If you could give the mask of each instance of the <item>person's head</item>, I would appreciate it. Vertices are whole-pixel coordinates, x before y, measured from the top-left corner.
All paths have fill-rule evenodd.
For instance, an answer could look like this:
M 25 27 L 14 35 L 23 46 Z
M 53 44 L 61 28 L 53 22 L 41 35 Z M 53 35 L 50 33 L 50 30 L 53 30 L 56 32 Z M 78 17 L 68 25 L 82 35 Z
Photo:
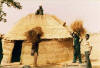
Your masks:
M 86 34 L 85 38 L 86 36 L 86 40 L 88 40 L 90 36 L 89 34 Z
M 75 35 L 80 36 L 80 33 L 78 32 L 74 32 Z
M 3 39 L 4 38 L 4 34 L 1 34 L 0 37 L 0 39 Z
M 39 9 L 43 9 L 41 4 L 39 7 Z

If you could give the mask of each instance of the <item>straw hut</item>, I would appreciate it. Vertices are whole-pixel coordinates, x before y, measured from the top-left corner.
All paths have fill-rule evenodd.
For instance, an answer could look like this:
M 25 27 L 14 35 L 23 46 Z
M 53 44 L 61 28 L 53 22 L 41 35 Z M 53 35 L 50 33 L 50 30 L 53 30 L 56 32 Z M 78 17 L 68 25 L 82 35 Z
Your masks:
M 36 15 L 32 13 L 33 14 L 30 14 L 26 16 L 19 20 L 16 24 L 4 37 L 5 37 L 3 41 L 3 52 L 4 56 L 3 57 L 2 64 L 10 63 L 15 62 L 20 62 L 22 64 L 33 64 L 34 60 L 32 55 L 31 57 L 31 51 L 32 43 L 27 41 L 25 34 L 25 32 L 26 32 L 32 29 L 33 28 L 37 27 L 41 27 L 41 28 L 43 32 L 42 41 L 39 45 L 39 49 L 38 64 L 42 64 L 55 63 L 61 62 L 72 59 L 72 42 L 73 42 L 71 37 L 68 31 L 68 28 L 64 25 L 65 23 L 57 18 L 56 16 L 52 15 L 45 14 L 43 15 Z

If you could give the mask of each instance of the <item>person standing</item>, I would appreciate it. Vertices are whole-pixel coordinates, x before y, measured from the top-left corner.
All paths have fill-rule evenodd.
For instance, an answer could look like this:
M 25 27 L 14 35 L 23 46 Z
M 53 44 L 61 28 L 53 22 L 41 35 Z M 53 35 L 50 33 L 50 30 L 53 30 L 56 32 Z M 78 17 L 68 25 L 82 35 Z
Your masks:
M 90 45 L 89 40 L 90 35 L 88 34 L 86 34 L 85 39 L 83 41 L 84 50 L 85 56 L 86 68 L 92 68 L 91 61 L 90 62 L 90 57 L 92 49 L 92 45 Z
M 80 42 L 81 44 L 80 39 L 80 35 L 79 34 L 81 33 L 77 32 L 73 32 L 72 34 L 73 40 L 73 44 L 74 52 L 73 63 L 76 63 L 77 57 L 79 59 L 79 63 L 82 63 L 81 57 L 80 46 Z
M 3 57 L 3 52 L 2 45 L 2 41 L 3 35 L 1 35 L 0 40 L 0 65 Z
M 37 67 L 37 63 L 38 55 L 39 44 L 41 41 L 41 36 L 43 35 L 42 28 L 40 27 L 37 27 L 33 28 L 26 33 L 27 40 L 32 43 L 31 56 L 34 56 L 34 63 L 35 67 Z
M 40 27 L 37 27 L 33 28 L 25 33 L 25 35 L 27 39 L 28 42 L 32 43 L 31 54 L 31 56 L 34 56 L 34 60 L 32 61 L 34 61 L 33 65 L 36 67 L 37 67 L 37 63 L 38 55 L 39 44 L 41 41 L 41 36 L 43 35 L 42 28 Z M 26 66 L 24 67 L 28 67 L 30 66 Z
M 32 44 L 32 50 L 31 55 L 34 56 L 34 64 L 37 68 L 37 63 L 38 53 L 39 45 L 41 38 L 40 40 L 40 35 L 38 33 L 37 36 L 35 40 L 37 40 L 33 43 Z
M 43 11 L 42 5 L 40 5 L 38 10 L 37 10 L 35 14 L 38 15 L 43 15 L 44 14 Z

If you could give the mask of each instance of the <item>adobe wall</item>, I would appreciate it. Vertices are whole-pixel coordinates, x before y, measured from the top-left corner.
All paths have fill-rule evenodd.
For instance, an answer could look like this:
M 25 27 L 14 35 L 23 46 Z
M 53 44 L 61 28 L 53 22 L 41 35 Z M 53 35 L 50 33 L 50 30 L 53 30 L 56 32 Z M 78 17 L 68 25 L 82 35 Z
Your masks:
M 42 65 L 40 64 L 44 64 L 57 63 L 65 61 L 72 60 L 73 50 L 72 45 L 72 41 L 73 43 L 72 39 L 68 39 L 64 40 L 46 40 L 41 42 L 39 46 L 39 50 L 38 63 L 38 64 Z M 31 56 L 31 50 L 32 44 L 28 42 L 24 42 L 22 46 L 21 62 L 23 64 L 30 64 L 28 65 L 33 64 L 34 60 L 33 56 Z

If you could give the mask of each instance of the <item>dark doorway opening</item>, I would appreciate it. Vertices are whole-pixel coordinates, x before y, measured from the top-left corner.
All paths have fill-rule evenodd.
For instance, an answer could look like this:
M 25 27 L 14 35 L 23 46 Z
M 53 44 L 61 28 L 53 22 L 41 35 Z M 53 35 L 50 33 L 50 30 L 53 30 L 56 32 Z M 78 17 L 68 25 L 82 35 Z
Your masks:
M 14 47 L 12 53 L 11 63 L 12 62 L 20 62 L 20 59 L 22 47 L 22 42 L 24 41 L 20 40 L 16 40 L 15 42 L 14 40 Z

